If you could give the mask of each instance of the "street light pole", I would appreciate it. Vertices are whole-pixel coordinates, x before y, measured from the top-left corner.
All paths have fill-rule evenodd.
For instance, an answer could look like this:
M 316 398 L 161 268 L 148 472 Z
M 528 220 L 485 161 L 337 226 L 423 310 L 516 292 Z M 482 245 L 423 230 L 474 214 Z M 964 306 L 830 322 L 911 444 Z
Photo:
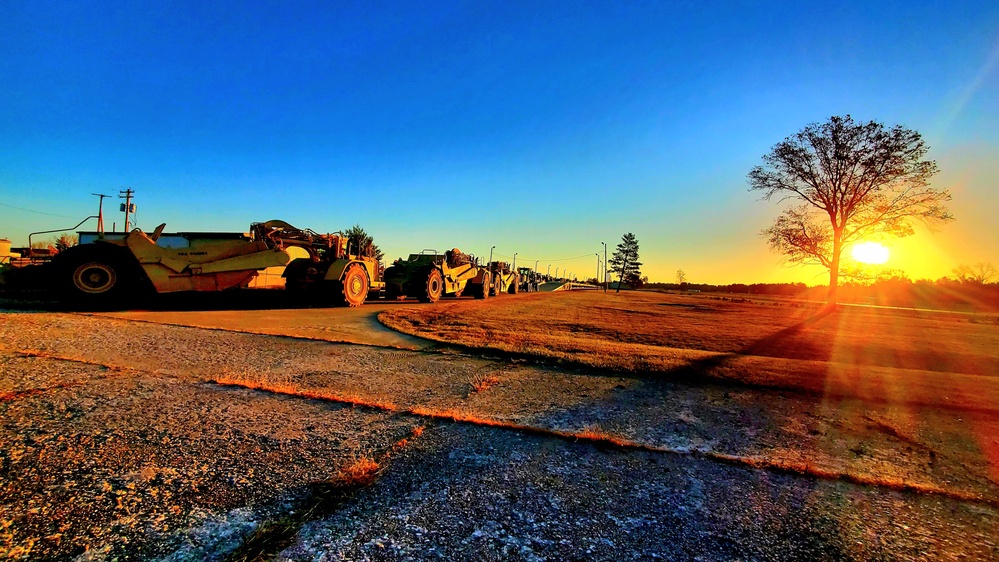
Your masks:
M 538 264 L 540 260 L 536 260 L 534 271 L 536 275 L 537 273 Z
M 493 251 L 494 250 L 496 246 L 494 245 L 492 245 L 490 250 L 489 259 L 487 266 L 492 263 Z
M 607 247 L 605 242 L 600 242 L 603 244 L 604 256 L 603 268 L 604 268 L 603 274 L 603 278 L 604 292 L 606 293 L 608 289 L 607 284 Z
M 516 251 L 513 256 L 513 263 L 512 268 L 515 272 L 516 270 L 516 258 L 518 254 Z
M 596 279 L 599 283 L 600 267 L 601 262 L 599 253 L 595 253 L 596 259 L 596 268 L 595 281 Z
M 551 272 L 550 270 L 551 266 L 551 264 L 548 264 L 548 267 L 546 276 L 550 276 Z

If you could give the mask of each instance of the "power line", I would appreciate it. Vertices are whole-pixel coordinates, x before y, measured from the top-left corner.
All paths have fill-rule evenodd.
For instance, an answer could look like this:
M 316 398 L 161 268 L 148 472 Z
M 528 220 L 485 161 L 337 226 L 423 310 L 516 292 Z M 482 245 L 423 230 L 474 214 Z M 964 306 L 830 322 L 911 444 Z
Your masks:
M 23 208 L 3 203 L 0 203 L 0 206 L 2 206 L 26 212 L 43 215 L 50 216 L 73 219 L 79 217 L 75 217 L 63 215 L 44 212 Z
M 518 255 L 518 261 L 531 262 L 536 261 L 545 262 L 543 263 L 566 261 L 583 258 L 587 258 L 593 256 L 594 252 L 583 254 L 583 255 L 571 257 L 553 259 L 537 258 L 532 259 L 528 257 Z M 495 253 L 495 256 L 508 258 L 512 259 L 512 256 Z

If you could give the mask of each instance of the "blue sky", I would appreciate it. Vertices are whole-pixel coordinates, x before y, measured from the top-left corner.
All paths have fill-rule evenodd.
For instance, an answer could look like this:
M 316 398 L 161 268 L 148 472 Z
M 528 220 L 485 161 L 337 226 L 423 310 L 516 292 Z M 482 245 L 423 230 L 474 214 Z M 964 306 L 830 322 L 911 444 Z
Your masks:
M 999 260 L 997 184 L 999 173 L 999 5 L 994 2 L 855 2 L 833 3 L 646 2 L 248 3 L 142 3 L 0 2 L 0 234 L 22 245 L 28 232 L 69 226 L 96 210 L 95 192 L 114 194 L 128 185 L 136 190 L 139 226 L 149 231 L 162 221 L 172 230 L 245 231 L 251 222 L 278 218 L 323 232 L 359 223 L 392 258 L 430 247 L 484 254 L 495 244 L 497 254 L 593 276 L 601 240 L 615 245 L 629 230 L 638 236 L 645 273 L 655 280 L 671 280 L 679 267 L 695 282 L 825 281 L 821 272 L 782 267 L 757 234 L 779 211 L 747 191 L 746 174 L 772 145 L 806 125 L 841 113 L 921 131 L 942 171 L 933 184 L 953 189 L 956 221 L 935 234 L 921 233 L 892 249 L 913 277 L 947 275 L 956 264 Z

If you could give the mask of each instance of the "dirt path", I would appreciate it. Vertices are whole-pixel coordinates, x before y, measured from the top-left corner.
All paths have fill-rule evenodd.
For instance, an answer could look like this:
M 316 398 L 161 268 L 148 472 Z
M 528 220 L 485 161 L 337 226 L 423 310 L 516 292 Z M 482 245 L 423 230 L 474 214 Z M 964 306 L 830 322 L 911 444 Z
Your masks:
M 999 436 L 995 419 L 967 420 L 977 432 L 931 435 L 917 427 L 945 414 L 716 386 L 685 386 L 480 357 L 405 349 L 367 327 L 379 307 L 359 310 L 153 312 L 98 316 L 50 313 L 0 314 L 0 444 L 0 553 L 23 558 L 115 558 L 224 559 L 253 552 L 293 559 L 513 559 L 796 558 L 916 559 L 958 557 L 999 558 L 999 492 L 977 435 Z M 215 384 L 220 378 L 264 385 L 276 393 Z M 297 338 L 226 331 L 245 325 Z M 312 342 L 321 333 L 366 345 Z M 330 396 L 373 405 L 353 407 L 309 396 Z M 531 430 L 490 427 L 484 424 L 518 425 Z M 621 445 L 586 437 L 613 436 Z
M 273 335 L 284 335 L 300 338 L 343 343 L 354 343 L 417 350 L 433 346 L 430 342 L 388 329 L 378 322 L 377 315 L 381 311 L 421 305 L 409 303 L 379 303 L 357 308 L 336 309 L 316 308 L 269 309 L 255 310 L 251 315 L 244 310 L 219 310 L 129 311 L 101 314 L 107 317 L 172 325 L 186 326 Z

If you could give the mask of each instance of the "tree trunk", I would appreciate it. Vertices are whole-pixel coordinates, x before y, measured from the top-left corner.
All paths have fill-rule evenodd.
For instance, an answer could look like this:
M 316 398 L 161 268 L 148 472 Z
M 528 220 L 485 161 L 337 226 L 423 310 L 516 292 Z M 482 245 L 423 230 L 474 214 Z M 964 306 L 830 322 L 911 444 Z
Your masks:
M 839 229 L 834 229 L 833 253 L 830 268 L 830 276 L 829 289 L 826 307 L 833 308 L 837 303 L 837 299 L 839 272 L 842 247 L 842 233 Z
M 626 269 L 627 262 L 626 259 L 622 262 L 620 273 L 619 276 L 619 282 L 618 287 L 616 291 L 618 293 L 620 292 L 622 283 L 623 283 L 623 276 Z

